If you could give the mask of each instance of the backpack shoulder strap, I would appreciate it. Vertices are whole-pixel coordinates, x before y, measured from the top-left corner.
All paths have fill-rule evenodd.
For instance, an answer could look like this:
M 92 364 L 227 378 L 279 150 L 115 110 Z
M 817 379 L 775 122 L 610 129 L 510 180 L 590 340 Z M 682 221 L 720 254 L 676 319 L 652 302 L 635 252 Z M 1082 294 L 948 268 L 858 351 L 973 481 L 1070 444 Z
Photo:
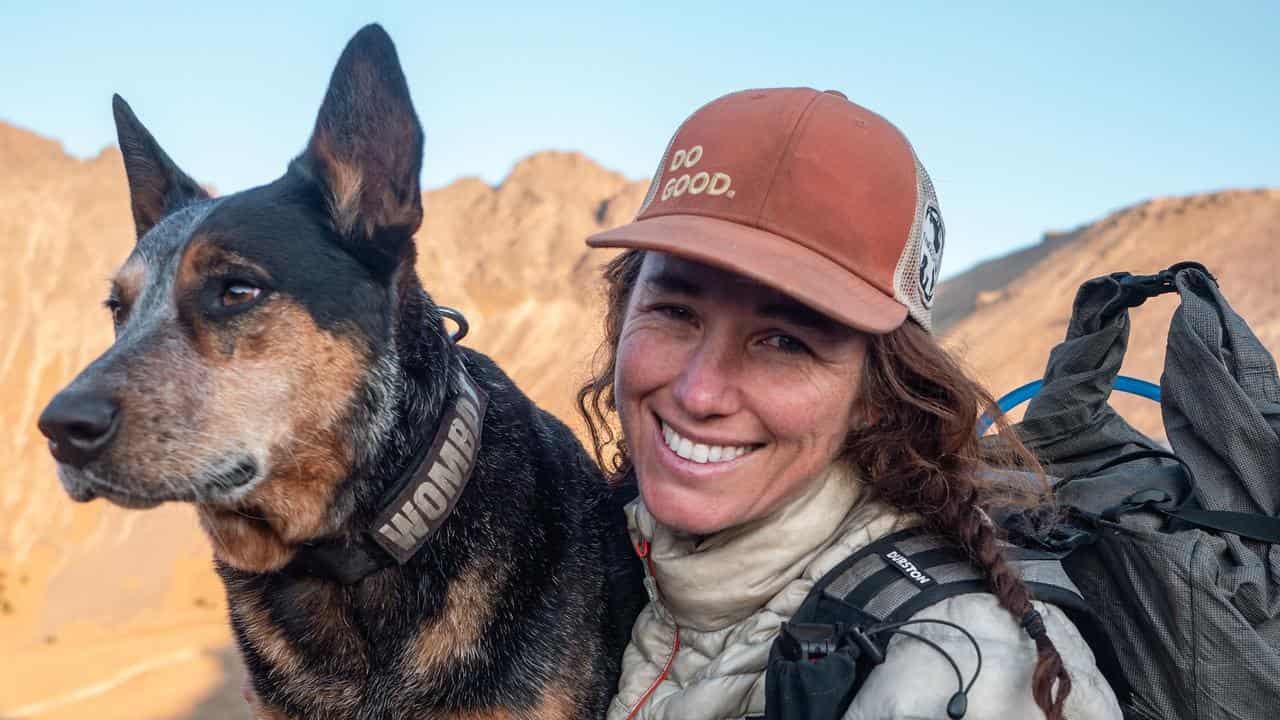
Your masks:
M 854 553 L 815 585 L 814 591 L 861 609 L 879 621 L 891 622 L 906 619 L 922 609 L 957 595 L 989 591 L 984 574 L 953 542 L 919 528 L 912 528 L 883 537 Z M 1069 607 L 1087 607 L 1078 589 L 1061 566 L 1059 554 L 1010 546 L 1005 549 L 1012 563 L 1020 572 L 1036 599 Z
M 982 571 L 952 542 L 921 528 L 912 528 L 888 535 L 856 551 L 819 580 L 796 614 L 796 621 L 811 623 L 845 623 L 863 626 L 904 621 L 928 607 L 958 595 L 990 592 Z M 1124 706 L 1131 691 L 1111 644 L 1095 615 L 1061 564 L 1061 554 L 1007 545 L 1006 552 L 1035 599 L 1058 606 L 1076 626 L 1094 653 L 1096 662 Z M 881 651 L 886 653 L 890 634 L 877 636 Z

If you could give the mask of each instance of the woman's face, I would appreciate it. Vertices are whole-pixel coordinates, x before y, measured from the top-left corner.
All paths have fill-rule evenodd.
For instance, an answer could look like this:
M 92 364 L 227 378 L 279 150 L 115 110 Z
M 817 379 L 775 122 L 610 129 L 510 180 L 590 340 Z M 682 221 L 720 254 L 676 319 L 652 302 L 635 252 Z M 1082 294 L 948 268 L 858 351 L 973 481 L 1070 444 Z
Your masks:
M 648 252 L 628 304 L 617 351 L 615 393 L 623 430 L 646 507 L 665 526 L 704 536 L 766 515 L 800 492 L 838 454 L 850 426 L 866 347 L 864 336 L 759 283 L 722 270 L 661 253 Z

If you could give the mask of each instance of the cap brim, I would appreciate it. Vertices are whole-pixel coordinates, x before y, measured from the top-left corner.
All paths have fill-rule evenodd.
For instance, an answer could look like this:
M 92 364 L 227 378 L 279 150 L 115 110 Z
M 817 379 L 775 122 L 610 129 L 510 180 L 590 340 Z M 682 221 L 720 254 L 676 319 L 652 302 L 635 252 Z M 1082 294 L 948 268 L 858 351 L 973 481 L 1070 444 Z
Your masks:
M 660 251 L 731 271 L 761 282 L 840 322 L 869 333 L 884 334 L 899 327 L 907 316 L 907 307 L 830 259 L 791 240 L 764 230 L 724 220 L 702 216 L 677 214 L 653 217 L 590 236 L 587 240 L 588 246 L 627 248 Z

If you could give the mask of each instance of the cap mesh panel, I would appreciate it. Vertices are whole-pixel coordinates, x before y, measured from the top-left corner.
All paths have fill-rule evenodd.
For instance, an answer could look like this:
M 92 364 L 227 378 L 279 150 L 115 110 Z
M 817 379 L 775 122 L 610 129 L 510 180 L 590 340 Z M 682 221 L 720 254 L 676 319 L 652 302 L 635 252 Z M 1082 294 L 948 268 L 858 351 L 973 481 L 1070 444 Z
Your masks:
M 941 210 L 931 180 L 913 150 L 912 154 L 915 164 L 917 180 L 917 198 L 915 214 L 907 242 L 895 270 L 894 279 L 894 298 L 908 308 L 908 315 L 928 331 L 932 332 L 931 310 L 932 298 L 926 298 L 921 285 L 921 266 L 925 251 L 924 245 L 926 217 L 929 206 L 934 208 L 941 224 Z M 933 276 L 934 290 L 936 295 L 937 266 L 941 262 L 943 250 L 941 246 L 929 269 Z M 945 245 L 945 226 L 940 226 L 938 233 L 941 245 Z

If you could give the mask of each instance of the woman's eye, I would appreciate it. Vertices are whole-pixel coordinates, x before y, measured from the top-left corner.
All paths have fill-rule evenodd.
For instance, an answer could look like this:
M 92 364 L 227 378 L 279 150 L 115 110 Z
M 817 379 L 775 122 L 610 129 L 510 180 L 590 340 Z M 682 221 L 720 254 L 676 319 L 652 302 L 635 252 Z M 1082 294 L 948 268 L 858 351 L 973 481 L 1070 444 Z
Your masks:
M 690 321 L 693 317 L 692 312 L 686 307 L 675 305 L 661 305 L 655 307 L 654 311 L 674 320 L 685 321 Z
M 791 336 L 783 334 L 774 334 L 765 339 L 765 343 L 771 347 L 787 354 L 795 354 L 808 353 L 809 349 L 803 342 Z
M 261 293 L 261 289 L 257 287 L 243 283 L 230 283 L 225 287 L 221 296 L 221 302 L 224 307 L 235 307 L 244 305 L 257 299 Z

